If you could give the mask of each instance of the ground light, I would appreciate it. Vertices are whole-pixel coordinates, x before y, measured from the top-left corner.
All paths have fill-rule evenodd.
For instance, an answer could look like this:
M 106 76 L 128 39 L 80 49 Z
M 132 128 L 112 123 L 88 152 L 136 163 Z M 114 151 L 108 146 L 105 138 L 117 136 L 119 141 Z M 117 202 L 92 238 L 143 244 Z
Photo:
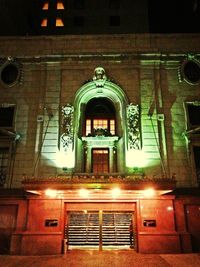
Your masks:
M 45 195 L 49 197 L 53 197 L 52 198 L 57 196 L 57 190 L 50 189 L 46 189 L 45 191 Z
M 62 168 L 63 168 L 63 167 L 68 169 L 73 168 L 75 164 L 74 153 L 73 151 L 66 152 L 62 151 L 57 151 L 56 156 L 56 158 L 55 163 L 57 167 Z
M 80 189 L 79 191 L 79 195 L 84 198 L 87 198 L 89 195 L 89 191 L 86 189 Z
M 112 197 L 115 198 L 119 197 L 119 196 L 121 193 L 121 189 L 119 188 L 113 188 L 111 191 Z
M 149 189 L 145 189 L 143 192 L 144 196 L 149 198 L 150 197 L 156 196 L 155 195 L 156 192 L 155 189 L 151 188 L 147 188 Z
M 126 166 L 130 168 L 136 168 L 134 167 L 141 168 L 143 167 L 146 166 L 146 156 L 144 152 L 145 151 L 133 149 L 131 149 L 127 151 L 126 156 Z

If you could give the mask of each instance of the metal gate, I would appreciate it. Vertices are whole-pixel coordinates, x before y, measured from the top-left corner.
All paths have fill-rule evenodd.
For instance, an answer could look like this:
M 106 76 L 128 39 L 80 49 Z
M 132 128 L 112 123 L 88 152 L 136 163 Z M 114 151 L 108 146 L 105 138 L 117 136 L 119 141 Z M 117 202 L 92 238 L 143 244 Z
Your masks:
M 83 212 L 82 211 L 78 212 L 68 212 L 68 222 L 65 227 L 65 237 L 68 241 L 69 248 L 80 248 L 89 247 L 99 249 L 110 247 L 116 248 L 119 247 L 130 247 L 130 236 L 129 229 L 130 223 L 133 219 L 133 213 L 129 212 L 113 212 L 91 211 L 87 211 Z M 134 246 L 134 237 L 133 239 L 133 248 Z

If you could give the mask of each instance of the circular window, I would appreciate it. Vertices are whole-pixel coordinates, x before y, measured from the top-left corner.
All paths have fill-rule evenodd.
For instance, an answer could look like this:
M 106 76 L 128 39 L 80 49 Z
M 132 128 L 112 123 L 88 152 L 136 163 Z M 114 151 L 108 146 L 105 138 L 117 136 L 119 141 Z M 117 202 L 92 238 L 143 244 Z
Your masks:
M 182 67 L 182 72 L 184 80 L 190 84 L 194 85 L 195 84 L 199 84 L 200 82 L 200 63 L 198 61 L 192 60 L 188 60 L 186 61 L 185 61 Z
M 0 82 L 5 86 L 9 87 L 13 86 L 20 81 L 21 81 L 22 67 L 20 63 L 16 60 L 12 58 L 8 58 L 8 59 L 4 61 L 4 62 L 0 67 Z

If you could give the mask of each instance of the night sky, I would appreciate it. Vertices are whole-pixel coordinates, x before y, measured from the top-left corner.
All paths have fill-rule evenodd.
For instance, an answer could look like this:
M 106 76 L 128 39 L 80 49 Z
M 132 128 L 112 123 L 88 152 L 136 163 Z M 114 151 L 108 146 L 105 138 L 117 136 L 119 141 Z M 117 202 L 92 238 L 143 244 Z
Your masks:
M 181 0 L 179 1 L 175 0 L 163 1 L 153 0 L 149 0 L 149 16 L 150 32 L 161 33 L 199 33 L 200 31 L 200 0 Z
M 145 32 L 156 33 L 200 33 L 200 0 L 147 0 L 148 6 L 148 15 L 149 29 Z M 38 7 L 34 10 L 38 10 L 42 7 L 37 3 L 42 3 L 38 0 L 28 0 L 0 0 L 0 35 L 37 35 L 36 27 L 34 23 L 38 23 L 40 19 L 37 13 L 33 12 L 34 8 L 32 7 L 36 6 Z M 126 4 L 126 0 L 121 0 L 121 3 Z M 127 33 L 134 33 L 134 30 L 129 32 Z M 141 23 L 142 19 L 141 17 L 141 21 L 137 23 Z M 51 34 L 50 32 L 46 34 Z

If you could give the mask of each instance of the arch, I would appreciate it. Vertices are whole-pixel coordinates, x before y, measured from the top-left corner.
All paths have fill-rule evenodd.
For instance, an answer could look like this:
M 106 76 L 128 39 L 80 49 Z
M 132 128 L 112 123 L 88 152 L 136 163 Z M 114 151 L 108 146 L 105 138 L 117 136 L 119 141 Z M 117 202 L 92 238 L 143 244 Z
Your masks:
M 122 124 L 123 124 L 124 120 L 122 120 L 122 118 L 126 118 L 126 108 L 128 104 L 128 99 L 124 91 L 116 84 L 110 81 L 105 81 L 104 86 L 102 87 L 97 87 L 94 81 L 92 81 L 85 84 L 79 89 L 75 95 L 74 102 L 75 120 L 75 124 L 74 126 L 75 132 L 78 132 L 79 125 L 78 123 L 80 119 L 81 113 L 81 107 L 84 103 L 85 106 L 91 99 L 96 98 L 101 98 L 99 97 L 107 98 L 112 102 L 115 108 L 119 113 L 121 120 Z M 121 125 L 121 128 L 125 129 L 127 127 L 122 127 L 126 125 Z
M 82 126 L 84 116 L 85 108 L 90 100 L 96 98 L 106 98 L 111 101 L 115 109 L 117 115 L 116 117 L 118 130 L 117 130 L 119 138 L 118 150 L 121 158 L 123 154 L 124 158 L 119 160 L 121 165 L 118 166 L 119 172 L 124 172 L 125 164 L 124 166 L 125 160 L 125 155 L 127 144 L 127 138 L 126 115 L 126 110 L 128 103 L 128 99 L 124 91 L 116 84 L 108 80 L 104 80 L 103 84 L 97 84 L 94 80 L 85 84 L 76 92 L 73 105 L 74 107 L 74 149 L 76 162 L 75 163 L 75 172 L 82 172 L 82 167 L 79 159 L 81 153 L 83 156 L 83 143 L 81 139 L 82 131 Z

